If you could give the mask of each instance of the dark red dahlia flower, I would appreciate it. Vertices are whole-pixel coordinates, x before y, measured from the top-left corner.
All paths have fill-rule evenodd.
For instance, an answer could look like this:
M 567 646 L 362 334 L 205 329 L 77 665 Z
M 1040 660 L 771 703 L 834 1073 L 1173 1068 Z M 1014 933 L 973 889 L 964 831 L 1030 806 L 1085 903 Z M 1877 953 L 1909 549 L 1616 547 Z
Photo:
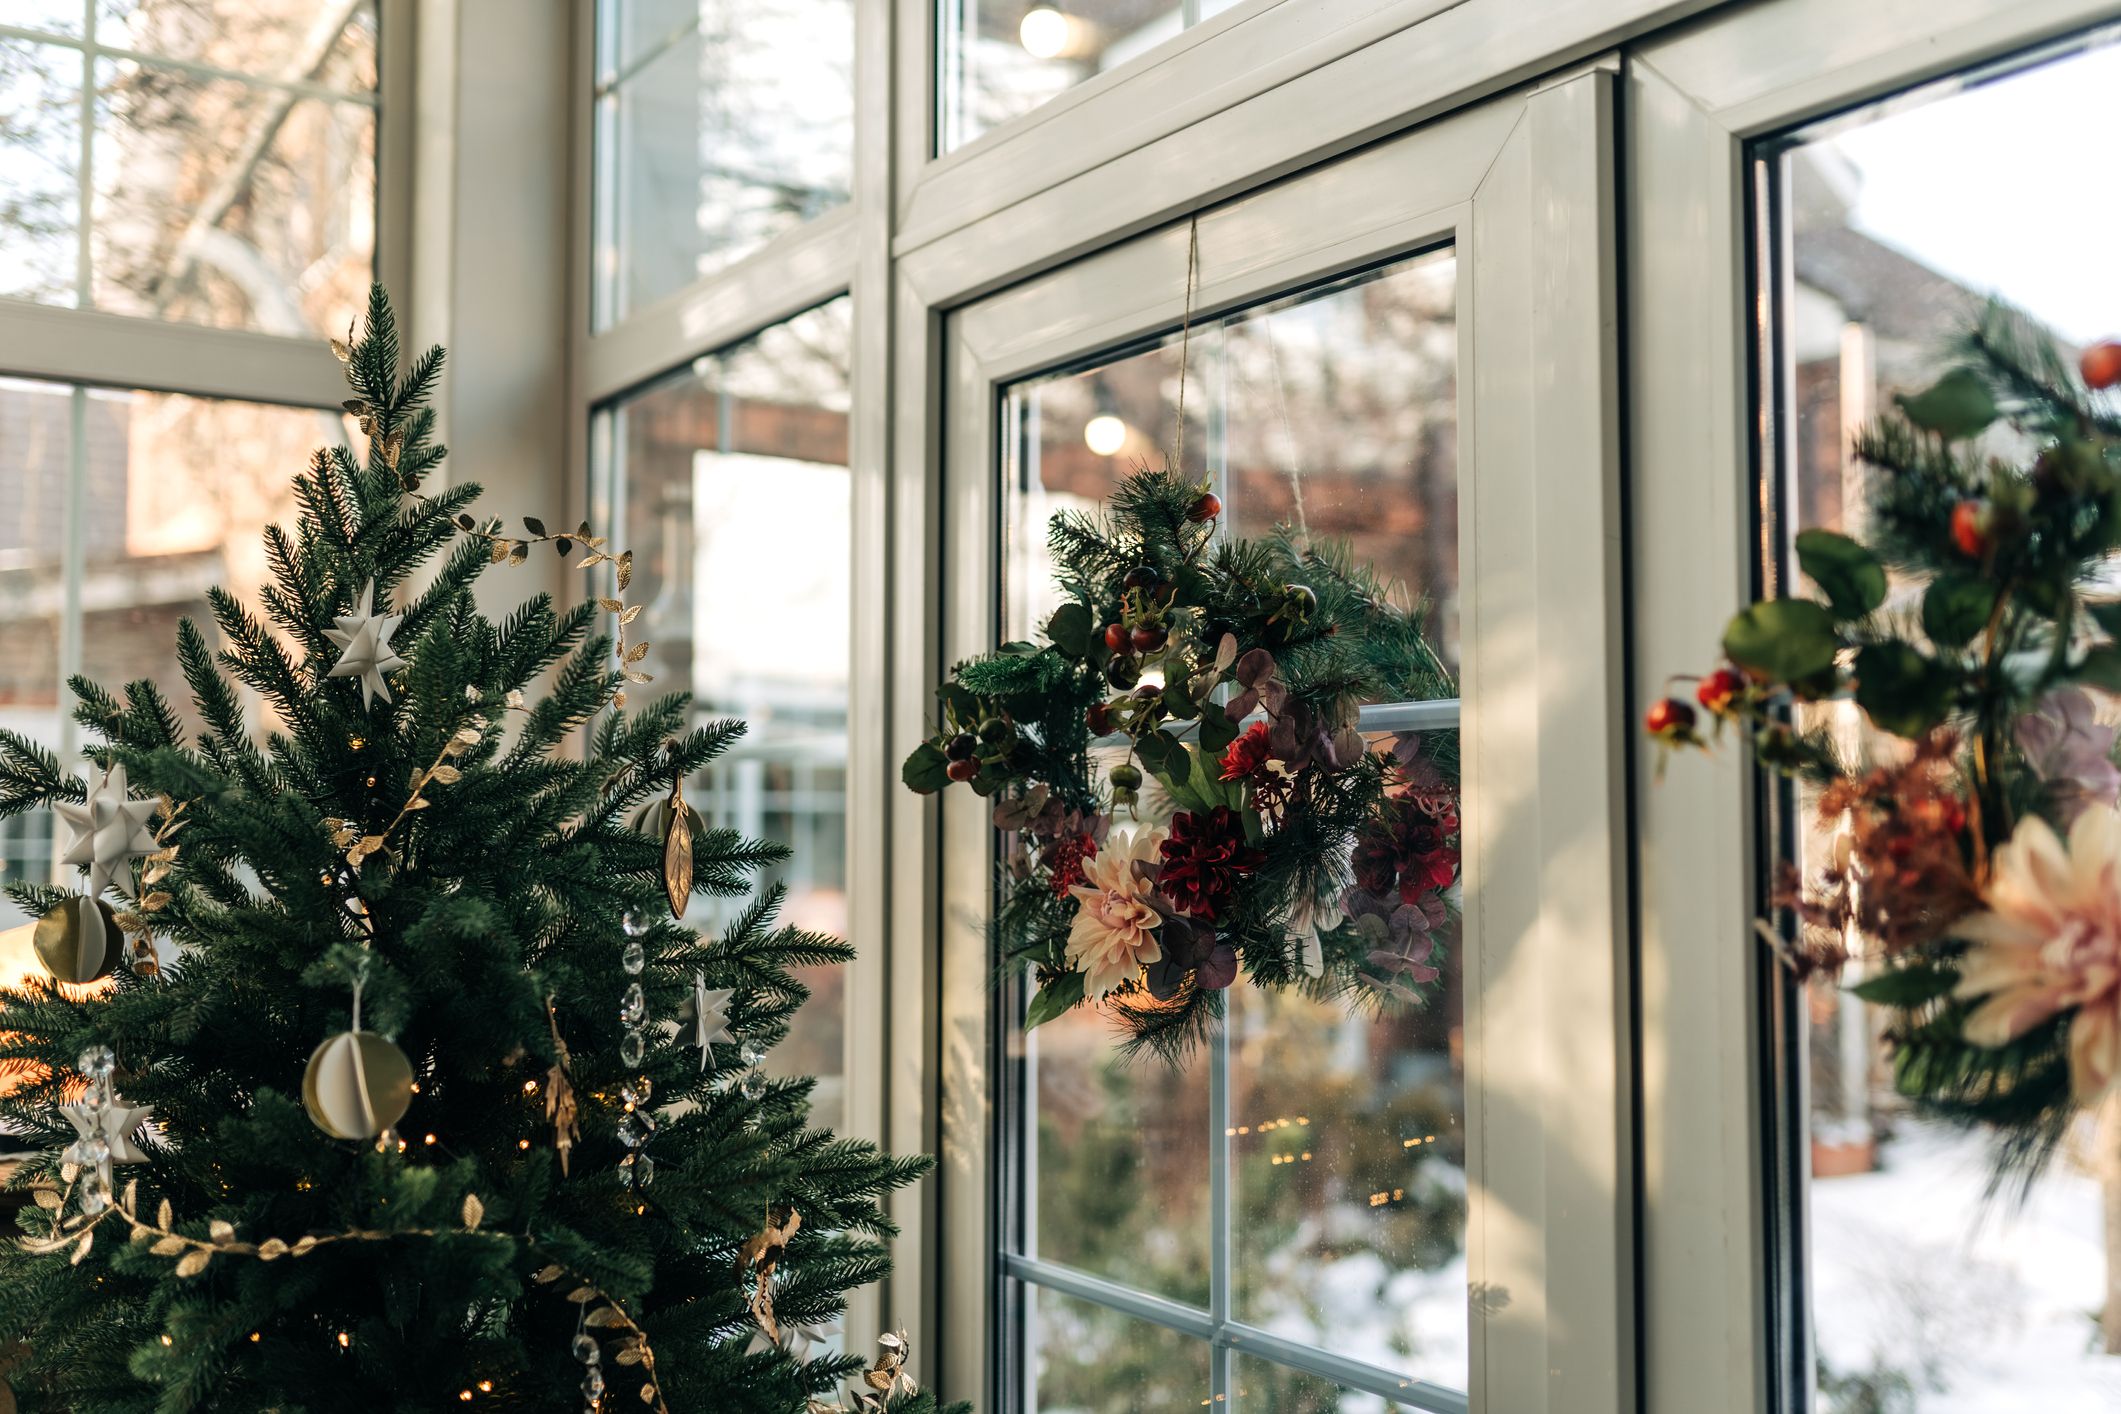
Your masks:
M 1232 741 L 1219 760 L 1222 768 L 1220 779 L 1227 781 L 1243 779 L 1263 769 L 1270 756 L 1268 740 L 1270 729 L 1266 721 L 1254 722 Z
M 1161 844 L 1160 890 L 1177 911 L 1213 920 L 1242 877 L 1265 861 L 1263 852 L 1247 844 L 1241 818 L 1228 807 L 1217 807 L 1208 812 L 1184 812 L 1173 817 L 1168 838 Z

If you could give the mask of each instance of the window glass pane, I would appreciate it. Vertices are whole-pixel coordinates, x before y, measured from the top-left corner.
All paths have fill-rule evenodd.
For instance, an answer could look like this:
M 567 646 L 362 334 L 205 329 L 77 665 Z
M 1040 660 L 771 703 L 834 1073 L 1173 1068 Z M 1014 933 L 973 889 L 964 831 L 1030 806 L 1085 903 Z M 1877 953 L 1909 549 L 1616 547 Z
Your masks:
M 847 450 L 849 303 L 842 299 L 797 317 L 635 394 L 606 414 L 599 441 L 610 448 L 609 482 L 623 510 L 613 545 L 636 554 L 630 601 L 646 606 L 629 636 L 653 645 L 640 666 L 656 678 L 645 694 L 689 691 L 696 723 L 740 716 L 750 724 L 745 739 L 688 787 L 688 797 L 710 823 L 787 844 L 794 855 L 765 879 L 789 887 L 781 921 L 845 938 L 848 927 L 845 852 L 851 529 Z M 844 968 L 797 969 L 812 994 L 787 1041 L 769 1052 L 769 1072 L 818 1077 L 813 1116 L 821 1126 L 844 1123 Z M 747 901 L 699 899 L 687 921 L 708 931 L 731 919 Z
M 181 60 L 292 83 L 310 83 L 343 90 L 373 89 L 377 21 L 375 0 L 274 0 L 262 4 L 257 0 L 97 0 L 96 40 L 99 45 Z
M 1426 1008 L 1382 1018 L 1335 1003 L 1233 990 L 1226 1048 L 1201 1048 L 1178 1074 L 1154 1060 L 1121 1063 L 1107 1022 L 1079 1011 L 1011 1040 L 1024 1062 L 1019 1251 L 1167 1298 L 1229 1312 L 1230 1318 L 1377 1368 L 1380 1380 L 1423 1379 L 1455 1390 L 1468 1383 L 1463 1009 L 1454 917 L 1435 921 L 1440 992 Z M 1438 662 L 1455 671 L 1457 651 L 1455 259 L 1446 249 L 1225 316 L 1096 363 L 1013 385 L 1003 399 L 1003 619 L 1006 637 L 1033 638 L 1058 601 L 1044 535 L 1055 512 L 1092 509 L 1136 466 L 1179 452 L 1182 348 L 1184 469 L 1216 486 L 1229 532 L 1255 537 L 1287 524 L 1299 535 L 1351 542 L 1356 556 L 1428 597 Z M 1216 1163 L 1228 1163 L 1228 1231 L 1218 1234 L 1209 1207 Z M 1455 760 L 1456 732 L 1432 733 L 1430 750 Z
M 947 152 L 993 128 L 1029 112 L 1068 89 L 1144 53 L 1181 32 L 1186 23 L 1185 7 L 1169 0 L 940 0 L 942 51 L 941 150 Z
M 12 0 L 5 22 L 16 27 L 60 35 L 77 37 L 81 34 L 84 8 L 77 0 Z
M 13 512 L 0 518 L 0 724 L 55 752 L 61 747 L 60 656 L 69 467 L 71 462 L 72 390 L 64 385 L 0 379 L 0 498 Z M 49 877 L 50 815 L 46 812 L 20 817 L 0 840 L 0 882 L 43 881 Z M 0 928 L 25 921 L 13 902 L 0 896 Z
M 2121 1271 L 2121 1172 L 2112 1125 L 2074 1135 L 2023 1204 L 1985 1194 L 1985 1137 L 1919 1117 L 1895 1093 L 1878 1015 L 1844 990 L 1864 975 L 1861 961 L 1808 986 L 1810 1267 L 1822 1411 L 2105 1410 L 2121 1399 L 2121 1370 L 2100 1333 L 2099 1312 L 2114 1299 L 2109 1272 Z M 1849 432 L 1941 372 L 1939 344 L 1989 292 L 2001 293 L 2074 344 L 2121 331 L 2121 277 L 2099 232 L 2111 202 L 2050 135 L 2094 120 L 2121 77 L 2121 51 L 2104 48 L 1913 105 L 1904 99 L 1807 135 L 1786 153 L 1792 286 L 1783 325 L 1794 423 L 1785 453 L 1797 527 L 1847 527 L 1860 518 L 1866 472 L 1849 454 Z M 1865 746 L 1863 719 L 1846 703 L 1807 709 L 1852 751 Z M 1799 801 L 1800 855 L 1816 864 L 1832 846 L 1808 802 Z M 2039 193 L 2040 218 L 2028 221 L 2020 200 L 1970 199 L 1970 193 Z
M 205 592 L 217 584 L 254 605 L 269 575 L 261 534 L 268 523 L 291 524 L 297 512 L 292 483 L 318 445 L 347 443 L 346 419 L 339 413 L 154 393 L 89 390 L 85 396 L 81 672 L 109 688 L 142 678 L 152 679 L 192 732 L 201 728 L 175 654 L 177 622 L 188 616 L 216 646 L 221 642 Z
M 83 59 L 77 50 L 0 38 L 0 295 L 63 304 L 75 302 L 79 268 L 79 207 L 80 124 Z
M 851 180 L 853 3 L 847 0 L 603 0 L 599 45 L 597 98 L 596 323 L 600 329 L 740 258 L 775 236 L 848 201 Z
M 1044 1414 L 1146 1414 L 1212 1407 L 1207 1344 L 1176 1332 L 1030 1284 L 1017 1284 L 1032 1361 L 1033 1396 L 1028 1407 Z
M 1235 1363 L 1236 1403 L 1240 1409 L 1272 1411 L 1276 1414 L 1397 1414 L 1418 1408 L 1375 1394 L 1346 1389 L 1320 1377 L 1276 1365 L 1255 1357 L 1240 1355 Z
M 1376 1018 L 1337 1002 L 1235 987 L 1230 1025 L 1236 1318 L 1280 1336 L 1449 1388 L 1466 1388 L 1469 1375 L 1462 977 L 1454 918 L 1437 953 L 1445 990 L 1427 1006 Z
M 1039 1028 L 1023 1041 L 1032 1060 L 1036 1133 L 1026 1138 L 1036 1151 L 1027 1161 L 1027 1182 L 1037 1195 L 1024 1252 L 1201 1308 L 1209 1304 L 1209 1223 L 1207 1175 L 1210 1128 L 1207 1056 L 1198 1053 L 1178 1072 L 1157 1061 L 1120 1062 L 1108 1024 L 1081 1008 Z
M 116 312 L 288 335 L 343 332 L 365 299 L 374 264 L 375 111 L 360 104 L 295 97 L 291 93 L 130 62 L 99 60 L 93 227 L 94 306 Z

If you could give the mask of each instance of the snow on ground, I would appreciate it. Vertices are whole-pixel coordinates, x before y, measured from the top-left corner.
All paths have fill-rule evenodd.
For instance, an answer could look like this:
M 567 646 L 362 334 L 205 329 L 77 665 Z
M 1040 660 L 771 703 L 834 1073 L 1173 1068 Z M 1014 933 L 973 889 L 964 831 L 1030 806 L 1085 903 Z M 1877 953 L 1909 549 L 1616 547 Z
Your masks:
M 1986 1158 L 1981 1136 L 1908 1122 L 1882 1151 L 1879 1172 L 1815 1181 L 1811 1189 L 1813 1306 L 1820 1355 L 1834 1370 L 1845 1373 L 1881 1366 L 1899 1370 L 1913 1381 L 1917 1414 L 2110 1414 L 2121 1409 L 2121 1359 L 2097 1353 L 2097 1320 L 2106 1275 L 2098 1183 L 2059 1158 L 2020 1207 L 2007 1196 L 1984 1201 Z

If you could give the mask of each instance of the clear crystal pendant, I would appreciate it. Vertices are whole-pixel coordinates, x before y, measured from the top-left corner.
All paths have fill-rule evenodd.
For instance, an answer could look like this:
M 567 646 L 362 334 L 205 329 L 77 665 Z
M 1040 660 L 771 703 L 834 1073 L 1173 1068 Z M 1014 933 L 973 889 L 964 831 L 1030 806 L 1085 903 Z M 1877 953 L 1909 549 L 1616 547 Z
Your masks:
M 600 1348 L 596 1339 L 585 1332 L 578 1332 L 573 1339 L 571 1348 L 575 1358 L 586 1365 L 596 1366 L 601 1360 Z
M 646 957 L 645 947 L 637 938 L 628 942 L 622 952 L 622 968 L 629 975 L 638 975 L 644 970 Z
M 767 1088 L 767 1078 L 761 1069 L 753 1068 L 746 1071 L 739 1080 L 737 1086 L 739 1094 L 747 1101 L 757 1101 L 763 1097 Z
M 645 996 L 640 984 L 636 982 L 629 985 L 622 997 L 620 1011 L 620 1019 L 623 1025 L 630 1027 L 638 1026 L 645 1019 Z
M 739 1061 L 745 1067 L 754 1069 L 763 1065 L 766 1053 L 763 1048 L 754 1041 L 746 1040 L 741 1045 L 738 1054 Z
M 97 1044 L 84 1049 L 77 1058 L 77 1069 L 84 1077 L 92 1082 L 98 1082 L 109 1079 L 114 1072 L 116 1060 L 114 1052 L 108 1046 Z
M 623 1065 L 630 1067 L 639 1066 L 644 1058 L 646 1041 L 644 1032 L 638 1028 L 627 1031 L 623 1036 L 619 1046 L 619 1056 Z

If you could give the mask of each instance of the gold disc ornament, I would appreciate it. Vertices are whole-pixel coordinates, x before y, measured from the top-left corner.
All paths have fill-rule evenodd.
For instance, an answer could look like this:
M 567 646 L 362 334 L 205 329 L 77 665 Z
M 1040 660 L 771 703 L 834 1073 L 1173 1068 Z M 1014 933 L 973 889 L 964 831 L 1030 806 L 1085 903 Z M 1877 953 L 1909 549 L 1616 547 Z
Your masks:
M 61 901 L 33 924 L 33 949 L 45 969 L 59 982 L 78 985 L 92 983 L 112 975 L 124 955 L 124 937 L 109 906 L 89 896 L 73 896 Z
M 305 1107 L 318 1128 L 334 1138 L 353 1140 L 374 1138 L 395 1125 L 410 1108 L 414 1072 L 402 1049 L 380 1035 L 355 1029 L 328 1038 L 315 1049 L 307 1065 L 303 1090 Z M 358 1001 L 354 1013 L 356 1029 L 359 1023 Z

